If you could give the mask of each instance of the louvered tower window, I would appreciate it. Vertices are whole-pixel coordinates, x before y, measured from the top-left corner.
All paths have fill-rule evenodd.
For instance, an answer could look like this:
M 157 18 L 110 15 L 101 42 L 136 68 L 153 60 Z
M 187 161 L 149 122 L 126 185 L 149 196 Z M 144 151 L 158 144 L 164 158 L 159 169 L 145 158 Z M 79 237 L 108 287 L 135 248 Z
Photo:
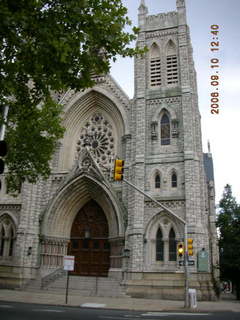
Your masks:
M 162 82 L 161 75 L 161 66 L 160 51 L 158 46 L 154 43 L 151 48 L 150 51 L 150 83 L 151 87 L 161 86 Z
M 167 76 L 167 84 L 170 85 L 174 84 L 178 84 L 179 80 L 178 75 L 178 65 L 177 50 L 175 45 L 171 39 L 168 43 L 167 48 L 166 66 Z

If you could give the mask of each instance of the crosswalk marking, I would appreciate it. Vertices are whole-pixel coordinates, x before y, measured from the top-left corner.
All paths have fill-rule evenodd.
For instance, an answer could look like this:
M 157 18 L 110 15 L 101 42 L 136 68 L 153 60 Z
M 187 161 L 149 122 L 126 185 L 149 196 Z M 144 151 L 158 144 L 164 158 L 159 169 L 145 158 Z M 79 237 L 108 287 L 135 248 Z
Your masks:
M 99 308 L 103 308 L 107 305 L 106 304 L 92 303 L 85 303 L 80 305 L 82 307 Z
M 65 311 L 63 310 L 49 309 L 32 309 L 32 311 L 37 312 L 52 312 L 61 313 Z
M 0 308 L 13 308 L 13 306 L 9 305 L 0 305 Z
M 207 316 L 211 314 L 207 313 L 183 313 L 177 312 L 179 313 L 169 312 L 148 312 L 140 315 L 145 316 L 151 316 L 155 317 L 154 316 L 158 317 L 165 316 Z

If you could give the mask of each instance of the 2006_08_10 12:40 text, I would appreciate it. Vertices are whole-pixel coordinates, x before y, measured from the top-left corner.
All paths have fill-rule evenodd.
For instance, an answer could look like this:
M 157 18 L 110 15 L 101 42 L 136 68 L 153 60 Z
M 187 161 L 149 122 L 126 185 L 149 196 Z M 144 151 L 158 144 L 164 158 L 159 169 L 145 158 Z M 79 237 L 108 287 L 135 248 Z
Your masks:
M 216 70 L 215 73 L 210 76 L 211 82 L 211 86 L 216 90 L 213 92 L 211 92 L 211 114 L 219 114 L 219 95 L 220 97 L 219 91 L 220 75 L 219 77 L 220 60 L 214 56 L 215 57 L 210 60 L 210 65 L 211 69 Z M 214 54 L 218 54 L 219 52 L 219 25 L 213 24 L 215 25 L 211 25 L 211 34 L 212 38 L 210 44 L 210 49 Z

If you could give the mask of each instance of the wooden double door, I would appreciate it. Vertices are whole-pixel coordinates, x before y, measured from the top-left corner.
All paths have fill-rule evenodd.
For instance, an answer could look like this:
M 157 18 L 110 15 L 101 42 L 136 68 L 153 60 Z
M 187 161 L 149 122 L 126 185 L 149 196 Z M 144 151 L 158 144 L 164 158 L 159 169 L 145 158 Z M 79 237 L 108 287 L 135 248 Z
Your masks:
M 68 254 L 75 256 L 75 266 L 74 271 L 70 274 L 85 276 L 107 276 L 110 265 L 110 247 L 108 239 L 108 223 L 102 208 L 93 200 L 91 200 L 79 211 L 73 223 L 71 233 L 71 239 L 68 251 Z

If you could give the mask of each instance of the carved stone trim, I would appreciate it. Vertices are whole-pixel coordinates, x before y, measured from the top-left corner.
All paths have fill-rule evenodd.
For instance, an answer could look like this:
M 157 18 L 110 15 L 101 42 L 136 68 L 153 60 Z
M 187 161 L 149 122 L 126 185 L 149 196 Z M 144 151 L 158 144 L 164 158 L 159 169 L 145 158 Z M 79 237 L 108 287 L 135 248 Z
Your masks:
M 173 119 L 172 122 L 172 138 L 177 138 L 179 135 L 179 129 L 178 127 L 179 123 L 177 119 Z
M 170 98 L 156 99 L 149 100 L 147 101 L 147 105 L 150 106 L 158 104 L 158 105 L 160 104 L 164 104 L 179 103 L 181 102 L 181 98 L 179 97 L 174 97 Z
M 165 206 L 165 207 L 172 208 L 181 207 L 185 207 L 185 201 L 183 200 L 171 200 L 173 201 L 169 200 L 171 201 L 161 201 L 159 202 Z M 146 201 L 148 202 L 145 202 L 145 207 L 148 208 L 156 208 L 158 207 L 157 204 L 154 203 L 150 201 Z
M 54 181 L 61 182 L 64 178 L 66 174 L 62 175 L 53 175 L 52 177 L 52 181 Z
M 158 136 L 157 134 L 157 130 L 158 122 L 156 121 L 152 121 L 151 124 L 151 139 L 153 140 L 157 140 Z
M 122 142 L 125 143 L 126 141 L 131 139 L 132 137 L 132 135 L 131 134 L 127 134 L 123 136 L 122 137 Z
M 21 204 L 0 204 L 0 210 L 11 210 L 20 211 L 21 209 Z
M 170 35 L 176 35 L 178 34 L 178 30 L 177 27 L 174 29 L 172 29 L 164 31 L 161 31 L 157 30 L 159 31 L 147 32 L 146 35 L 146 39 L 154 38 L 163 37 Z

